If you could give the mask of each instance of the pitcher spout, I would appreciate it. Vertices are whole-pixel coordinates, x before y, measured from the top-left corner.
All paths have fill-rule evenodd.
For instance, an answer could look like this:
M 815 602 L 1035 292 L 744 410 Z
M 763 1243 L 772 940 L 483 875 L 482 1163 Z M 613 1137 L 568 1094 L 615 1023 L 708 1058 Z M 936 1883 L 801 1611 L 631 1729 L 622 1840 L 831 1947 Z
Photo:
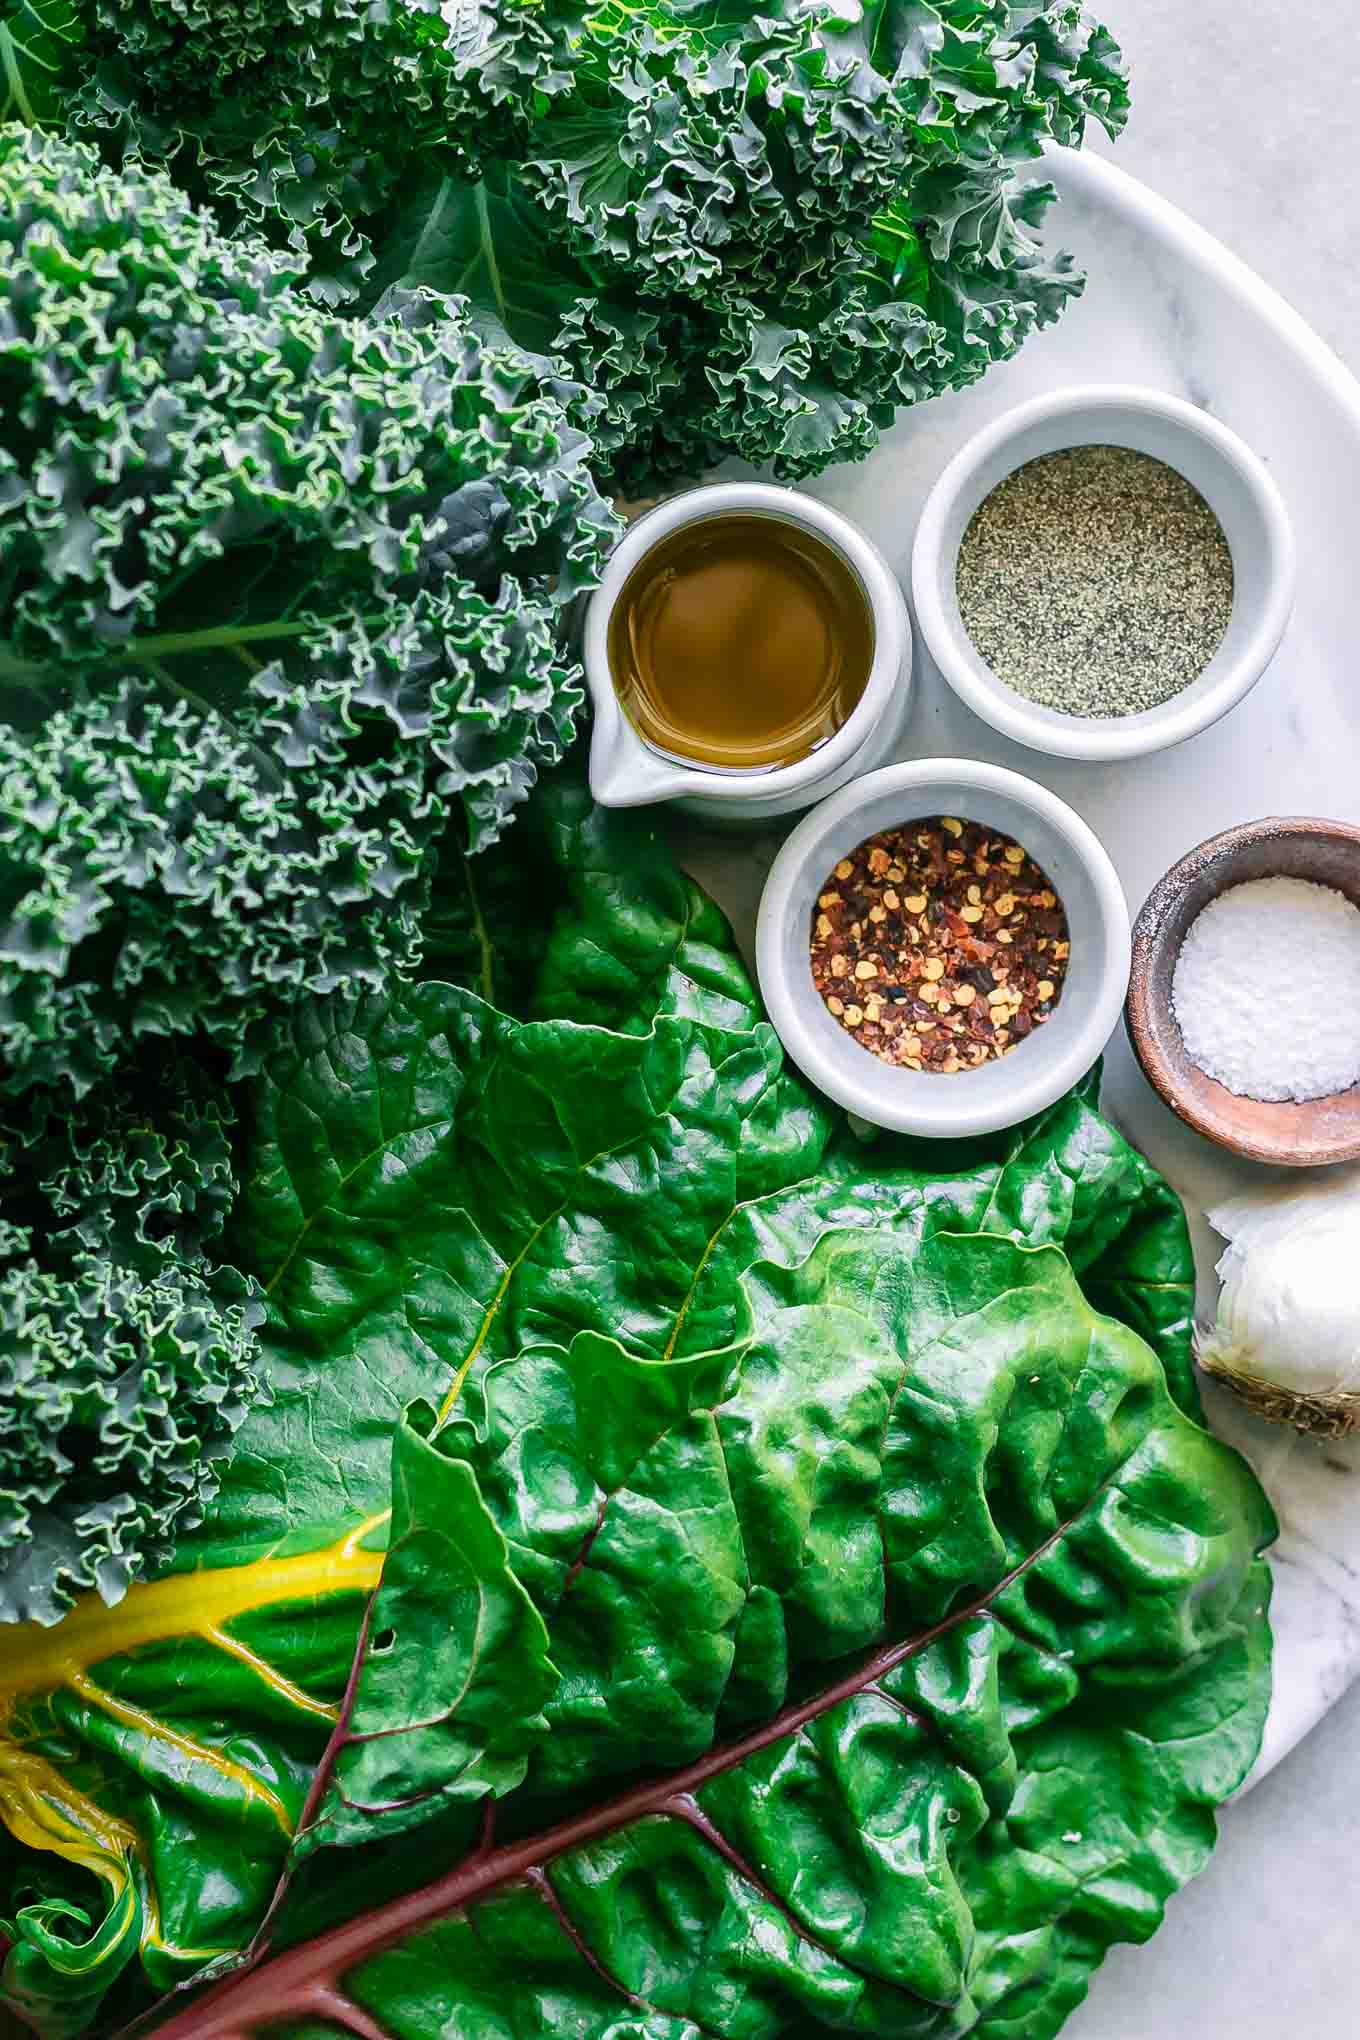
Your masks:
M 601 807 L 626 808 L 668 800 L 706 787 L 708 775 L 684 769 L 661 758 L 642 742 L 620 716 L 609 730 L 605 717 L 597 715 L 590 753 L 589 777 L 592 796 Z

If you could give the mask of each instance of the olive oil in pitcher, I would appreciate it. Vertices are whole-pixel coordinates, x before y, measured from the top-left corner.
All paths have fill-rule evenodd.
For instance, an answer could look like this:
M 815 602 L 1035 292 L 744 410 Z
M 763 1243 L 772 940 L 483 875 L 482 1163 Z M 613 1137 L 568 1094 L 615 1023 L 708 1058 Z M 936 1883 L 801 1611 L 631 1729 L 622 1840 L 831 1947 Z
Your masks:
M 806 756 L 843 726 L 863 695 L 873 661 L 874 627 L 868 598 L 851 566 L 817 535 L 776 516 L 737 513 L 683 525 L 657 544 L 632 570 L 609 619 L 609 661 L 618 699 L 639 735 L 664 754 L 732 771 L 784 767 Z

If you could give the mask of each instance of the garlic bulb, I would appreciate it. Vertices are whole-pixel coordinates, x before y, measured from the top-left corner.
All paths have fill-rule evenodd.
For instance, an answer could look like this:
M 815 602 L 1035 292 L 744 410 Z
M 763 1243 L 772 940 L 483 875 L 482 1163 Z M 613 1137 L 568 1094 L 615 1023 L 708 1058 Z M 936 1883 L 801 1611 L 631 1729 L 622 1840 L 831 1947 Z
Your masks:
M 1198 1339 L 1198 1359 L 1207 1373 L 1221 1379 L 1265 1418 L 1323 1435 L 1338 1436 L 1360 1425 L 1360 1169 L 1327 1172 L 1297 1184 L 1272 1185 L 1226 1202 L 1208 1213 L 1209 1221 L 1230 1243 L 1217 1267 L 1222 1283 L 1216 1326 Z

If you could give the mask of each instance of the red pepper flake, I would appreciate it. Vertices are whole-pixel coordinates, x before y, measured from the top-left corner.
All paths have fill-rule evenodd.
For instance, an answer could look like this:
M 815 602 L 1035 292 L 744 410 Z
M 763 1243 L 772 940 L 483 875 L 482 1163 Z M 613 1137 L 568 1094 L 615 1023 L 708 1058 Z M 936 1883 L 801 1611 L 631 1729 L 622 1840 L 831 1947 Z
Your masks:
M 1007 1054 L 1048 1019 L 1060 998 L 1070 951 L 1066 915 L 1044 872 L 1013 839 L 975 823 L 937 815 L 872 835 L 838 863 L 821 886 L 811 922 L 810 947 L 813 979 L 830 1015 L 863 1047 L 886 1062 L 929 1073 L 954 1074 Z

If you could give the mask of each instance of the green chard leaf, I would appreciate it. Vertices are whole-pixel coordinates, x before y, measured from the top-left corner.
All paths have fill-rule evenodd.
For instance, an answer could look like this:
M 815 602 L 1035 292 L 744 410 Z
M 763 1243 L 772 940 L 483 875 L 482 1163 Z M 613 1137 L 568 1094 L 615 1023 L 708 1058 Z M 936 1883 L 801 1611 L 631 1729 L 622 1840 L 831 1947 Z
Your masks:
M 155 1995 L 241 1958 L 268 1917 L 270 2027 L 421 2033 L 436 2019 L 490 2035 L 512 1991 L 512 2028 L 645 2038 L 700 2033 L 1053 2031 L 1110 1939 L 1143 1936 L 1212 1843 L 1212 1808 L 1250 1765 L 1267 1701 L 1263 1501 L 1240 1461 L 1195 1426 L 1188 1354 L 1191 1261 L 1180 1207 L 1081 1093 L 1008 1137 L 947 1153 L 888 1138 L 861 1146 L 786 1071 L 718 912 L 672 864 L 651 820 L 597 813 L 573 783 L 557 784 L 510 839 L 554 924 L 530 987 L 509 867 L 475 955 L 522 1002 L 516 1016 L 441 978 L 311 1002 L 258 1053 L 259 1074 L 242 1087 L 231 1257 L 264 1291 L 270 1400 L 246 1414 L 201 1525 L 178 1537 L 173 1567 L 108 1606 L 87 1596 L 56 1627 L 11 1630 L 0 1680 L 0 1805 L 8 1831 L 5 1993 L 46 2031 L 111 2030 Z M 352 1924 L 345 1943 L 307 1941 L 394 1891 L 408 1910 Z M 251 1995 L 229 2001 L 238 2033 L 264 2018 Z
M 417 1404 L 394 1430 L 390 1537 L 382 1578 L 367 1620 L 360 1672 L 342 1741 L 314 1784 L 317 1818 L 299 1825 L 298 1856 L 322 1847 L 387 1838 L 461 1803 L 479 1809 L 487 1796 L 500 1798 L 523 1782 L 532 1744 L 549 1730 L 540 1708 L 557 1686 L 557 1673 L 546 1657 L 547 1631 L 511 1565 L 503 1537 L 488 1514 L 469 1466 L 443 1458 L 429 1438 L 434 1413 Z
M 1255 1553 L 1273 1526 L 1247 1467 L 1177 1410 L 1155 1358 L 1134 1333 L 1090 1311 L 1062 1254 L 983 1235 L 938 1235 L 916 1256 L 878 1234 L 835 1233 L 798 1269 L 751 1270 L 752 1320 L 737 1350 L 688 1362 L 643 1359 L 593 1332 L 506 1358 L 487 1372 L 481 1421 L 456 1419 L 427 1447 L 474 1472 L 507 1541 L 488 1556 L 479 1618 L 494 1635 L 509 1558 L 541 1609 L 559 1677 L 523 1788 L 498 1807 L 494 1826 L 433 1881 L 226 1984 L 159 2030 L 170 2040 L 278 2030 L 279 2019 L 317 2017 L 321 2031 L 411 2035 L 450 2020 L 462 2031 L 555 2031 L 550 2005 L 572 2003 L 580 2032 L 784 2032 L 809 2019 L 861 2034 L 1055 2033 L 1111 1940 L 1143 1938 L 1213 1844 L 1212 1806 L 1238 1782 L 1256 1747 L 1264 1701 L 1266 1575 Z M 430 1647 L 423 1621 L 393 1593 L 386 1655 L 370 1680 L 369 1728 L 402 1747 L 385 1775 L 409 1788 L 448 1775 L 411 1703 Z M 414 1814 L 411 1796 L 375 1811 L 373 1832 Z M 470 1688 L 469 1729 L 483 1750 L 485 1690 Z M 346 1833 L 360 1810 L 339 1778 L 335 1818 Z

